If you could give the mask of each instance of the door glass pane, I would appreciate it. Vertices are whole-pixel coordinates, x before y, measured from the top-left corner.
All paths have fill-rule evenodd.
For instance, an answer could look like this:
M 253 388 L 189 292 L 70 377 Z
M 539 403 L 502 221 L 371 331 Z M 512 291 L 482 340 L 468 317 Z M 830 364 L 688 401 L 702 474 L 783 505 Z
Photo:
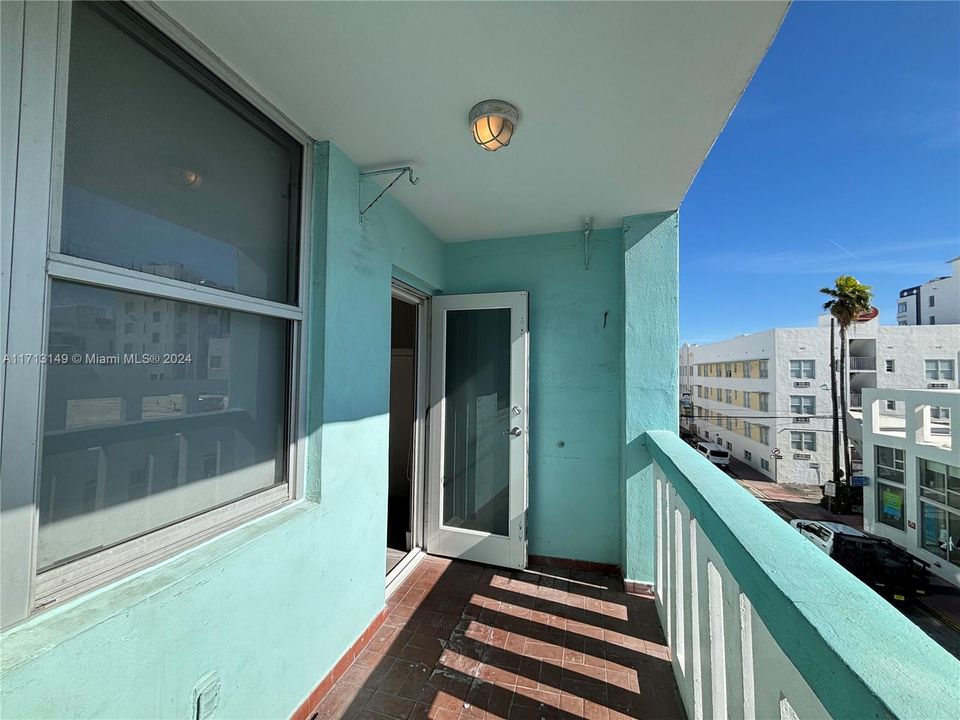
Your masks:
M 179 52 L 122 4 L 73 3 L 66 122 L 61 250 L 66 254 L 170 278 L 285 303 L 295 302 L 301 146 L 228 88 Z
M 42 569 L 104 548 L 283 482 L 286 446 L 288 321 L 90 286 L 54 281 L 49 324 L 49 350 L 54 360 L 47 365 L 41 475 L 38 567 Z
M 447 312 L 445 404 L 444 465 L 442 493 L 442 519 L 445 526 L 488 532 L 497 535 L 509 535 L 509 430 L 512 423 L 510 397 L 510 309 L 486 309 L 481 310 L 459 310 Z

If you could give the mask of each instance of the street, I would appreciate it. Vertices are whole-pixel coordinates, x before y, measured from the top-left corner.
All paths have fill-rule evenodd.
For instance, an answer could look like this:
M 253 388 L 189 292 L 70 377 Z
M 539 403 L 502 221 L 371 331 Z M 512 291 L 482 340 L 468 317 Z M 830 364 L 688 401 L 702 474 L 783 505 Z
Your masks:
M 863 530 L 862 515 L 833 514 L 819 504 L 821 492 L 819 487 L 795 486 L 776 484 L 743 463 L 731 458 L 731 466 L 725 472 L 787 522 L 795 519 L 818 520 L 845 524 Z M 930 592 L 927 597 L 910 605 L 896 606 L 902 613 L 951 654 L 960 660 L 960 590 L 931 574 Z

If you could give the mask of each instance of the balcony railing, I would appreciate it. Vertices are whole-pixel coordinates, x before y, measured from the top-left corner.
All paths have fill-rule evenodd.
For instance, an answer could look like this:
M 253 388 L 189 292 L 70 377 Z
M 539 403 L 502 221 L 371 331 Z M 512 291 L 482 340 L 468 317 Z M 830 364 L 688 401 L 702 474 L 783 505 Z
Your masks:
M 960 704 L 960 663 L 896 610 L 672 433 L 658 430 L 645 436 L 655 467 L 656 519 L 655 599 L 670 648 L 677 683 L 690 718 L 947 718 Z
M 850 357 L 848 360 L 848 364 L 849 370 L 876 370 L 876 357 Z
M 858 392 L 853 392 L 851 391 L 849 395 L 849 404 L 851 409 L 862 409 L 862 394 Z

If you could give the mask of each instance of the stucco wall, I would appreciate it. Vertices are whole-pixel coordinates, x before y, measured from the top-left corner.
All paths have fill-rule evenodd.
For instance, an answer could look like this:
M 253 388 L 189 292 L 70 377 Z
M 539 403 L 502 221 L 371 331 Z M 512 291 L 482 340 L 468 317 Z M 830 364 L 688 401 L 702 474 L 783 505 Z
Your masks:
M 474 293 L 527 290 L 530 294 L 529 483 L 528 553 L 610 563 L 619 563 L 620 371 L 620 341 L 623 317 L 620 296 L 622 258 L 620 229 L 594 231 L 592 236 L 589 269 L 584 269 L 583 232 L 563 233 L 452 244 L 445 248 L 444 267 L 447 293 Z
M 244 718 L 285 717 L 303 700 L 383 606 L 386 520 L 390 299 L 390 274 L 400 274 L 428 289 L 442 284 L 441 243 L 391 198 L 383 199 L 359 225 L 357 167 L 333 145 L 319 144 L 316 151 L 310 310 L 305 328 L 308 341 L 307 499 L 257 520 L 129 578 L 87 594 L 14 627 L 2 636 L 2 705 L 4 717 L 54 718 L 107 717 L 192 717 L 192 686 L 207 672 L 218 672 L 223 687 L 217 717 Z

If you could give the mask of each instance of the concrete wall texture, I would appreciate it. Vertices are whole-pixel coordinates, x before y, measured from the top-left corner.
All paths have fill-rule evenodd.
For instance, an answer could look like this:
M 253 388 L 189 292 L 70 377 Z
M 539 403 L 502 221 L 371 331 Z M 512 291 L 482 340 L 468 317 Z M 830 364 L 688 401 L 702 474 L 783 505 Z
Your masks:
M 529 551 L 536 554 L 622 564 L 631 579 L 653 581 L 651 464 L 640 439 L 646 429 L 676 429 L 677 213 L 627 219 L 623 229 L 598 230 L 593 235 L 589 269 L 584 268 L 582 232 L 445 245 L 388 194 L 359 222 L 358 168 L 332 143 L 316 146 L 309 300 L 303 335 L 308 345 L 305 498 L 124 579 L 36 615 L 3 633 L 1 701 L 4 717 L 192 717 L 192 686 L 209 671 L 218 674 L 222 687 L 218 717 L 283 717 L 301 702 L 383 607 L 389 423 L 390 285 L 395 276 L 429 294 L 529 290 L 531 299 L 530 478 Z M 366 199 L 378 190 L 369 184 L 360 190 Z

